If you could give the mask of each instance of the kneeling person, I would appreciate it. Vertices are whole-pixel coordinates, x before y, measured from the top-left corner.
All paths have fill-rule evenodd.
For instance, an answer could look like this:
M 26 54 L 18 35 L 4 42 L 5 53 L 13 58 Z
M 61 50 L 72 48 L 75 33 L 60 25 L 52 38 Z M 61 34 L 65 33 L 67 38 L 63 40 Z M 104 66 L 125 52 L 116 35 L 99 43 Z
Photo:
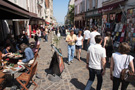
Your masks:
M 18 61 L 20 62 L 16 63 L 20 66 L 22 66 L 22 69 L 25 69 L 24 65 L 30 65 L 34 62 L 33 57 L 34 59 L 34 54 L 31 48 L 27 46 L 27 45 L 23 43 L 23 44 L 20 45 L 21 51 L 22 52 L 24 52 L 25 58 L 21 60 Z

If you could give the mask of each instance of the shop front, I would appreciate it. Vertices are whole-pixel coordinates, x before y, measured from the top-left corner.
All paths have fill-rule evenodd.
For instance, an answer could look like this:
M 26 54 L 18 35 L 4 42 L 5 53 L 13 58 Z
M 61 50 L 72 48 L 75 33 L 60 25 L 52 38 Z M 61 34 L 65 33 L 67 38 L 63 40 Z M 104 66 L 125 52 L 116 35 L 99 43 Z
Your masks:
M 76 28 L 84 28 L 85 26 L 85 14 L 84 13 L 82 14 L 77 15 L 74 17 L 74 21 Z
M 123 0 L 122 1 L 112 4 L 104 6 L 98 10 L 100 14 L 101 12 L 102 14 L 102 33 L 103 31 L 102 35 L 105 36 L 105 32 L 108 31 L 110 31 L 112 34 L 114 45 L 114 47 L 118 47 L 120 43 L 125 41 L 126 37 L 125 39 L 127 25 L 126 24 L 126 18 L 125 14 L 126 15 L 122 8 L 125 4 Z
M 86 22 L 86 26 L 91 28 L 93 26 L 91 25 L 101 26 L 102 22 L 101 24 L 102 18 L 102 14 L 100 13 L 98 13 L 98 9 L 96 9 L 86 12 L 85 18 L 86 20 L 85 24 Z
M 131 46 L 133 51 L 135 51 L 135 8 L 131 8 L 127 10 L 127 23 L 126 21 L 127 25 L 127 29 L 128 31 L 126 35 L 126 40 Z
M 21 31 L 20 33 L 21 29 L 23 29 L 24 29 L 25 25 L 25 24 L 24 20 L 22 21 L 22 19 L 28 20 L 29 20 L 30 16 L 28 11 L 24 9 L 23 9 L 20 7 L 6 0 L 0 0 L 0 14 L 1 12 L 0 17 L 0 37 L 1 35 L 0 39 L 1 38 L 0 42 L 4 41 L 8 35 L 9 34 L 13 37 L 15 37 L 19 35 L 20 35 Z M 20 28 L 23 26 L 21 25 L 23 25 L 24 25 L 23 28 Z M 20 18 L 21 20 L 19 20 Z

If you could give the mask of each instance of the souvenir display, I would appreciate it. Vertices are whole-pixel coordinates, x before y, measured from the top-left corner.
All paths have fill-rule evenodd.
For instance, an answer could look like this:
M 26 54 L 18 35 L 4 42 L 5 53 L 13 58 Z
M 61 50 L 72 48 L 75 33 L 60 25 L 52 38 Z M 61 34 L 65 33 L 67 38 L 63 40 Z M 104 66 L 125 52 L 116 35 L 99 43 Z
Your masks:
M 127 12 L 127 40 L 126 41 L 131 45 L 132 49 L 130 50 L 134 50 L 135 48 L 135 23 L 134 25 L 135 21 L 135 9 L 129 9 Z

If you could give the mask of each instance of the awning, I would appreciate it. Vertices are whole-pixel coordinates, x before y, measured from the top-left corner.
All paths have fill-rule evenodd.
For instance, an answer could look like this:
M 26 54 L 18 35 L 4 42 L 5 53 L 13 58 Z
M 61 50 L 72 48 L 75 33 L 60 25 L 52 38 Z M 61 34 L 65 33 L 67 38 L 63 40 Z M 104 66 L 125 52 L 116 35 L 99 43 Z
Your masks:
M 41 18 L 34 16 L 36 17 L 31 17 L 30 20 L 29 24 L 31 25 L 32 24 L 38 24 L 38 22 L 40 22 L 44 23 L 45 21 L 45 20 Z
M 12 3 L 8 1 L 0 0 L 0 19 L 28 19 L 30 17 L 29 13 L 30 12 L 20 7 L 19 6 Z
M 46 21 L 45 21 L 48 26 L 50 23 Z
M 120 6 L 118 5 L 125 1 L 126 0 L 124 0 L 113 4 L 108 5 L 98 9 L 98 11 L 99 13 L 106 12 L 110 11 Z

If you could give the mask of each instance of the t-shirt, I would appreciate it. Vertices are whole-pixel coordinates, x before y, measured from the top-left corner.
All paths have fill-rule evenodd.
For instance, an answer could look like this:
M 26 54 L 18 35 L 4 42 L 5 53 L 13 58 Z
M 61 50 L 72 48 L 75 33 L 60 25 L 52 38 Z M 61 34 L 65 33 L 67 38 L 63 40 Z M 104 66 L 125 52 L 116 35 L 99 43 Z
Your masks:
M 114 63 L 114 67 L 113 76 L 117 78 L 120 78 L 120 74 L 123 69 L 124 69 L 124 65 L 126 66 L 125 68 L 128 68 L 129 63 L 135 58 L 130 55 L 129 54 L 127 58 L 127 55 L 119 54 L 121 53 L 115 52 L 117 53 L 113 53 L 112 55 Z M 126 65 L 125 65 L 125 61 L 126 63 Z M 127 60 L 127 63 L 126 61 Z
M 38 37 L 41 37 L 41 31 L 40 30 L 36 30 L 38 31 L 36 32 Z
M 76 44 L 77 46 L 81 46 L 82 44 L 83 37 L 82 36 L 78 37 L 80 36 L 77 36 L 77 40 Z
M 89 67 L 93 69 L 99 70 L 103 69 L 102 64 L 102 60 L 101 62 L 102 58 L 105 58 L 106 56 L 106 52 L 104 48 L 99 44 L 95 44 L 97 45 L 92 45 L 88 48 L 88 52 L 90 57 L 89 58 Z
M 77 38 L 75 34 L 72 35 L 74 36 L 68 35 L 67 34 L 66 41 L 69 40 L 73 40 L 73 42 L 68 42 L 68 45 L 75 45 L 75 40 L 76 42 Z
M 85 35 L 84 39 L 87 40 L 90 38 L 90 31 L 89 30 L 85 30 L 84 33 L 84 37 Z
M 100 33 L 96 32 L 91 32 L 90 35 L 90 45 L 95 45 L 96 44 L 95 40 L 95 36 L 98 35 L 100 35 Z

